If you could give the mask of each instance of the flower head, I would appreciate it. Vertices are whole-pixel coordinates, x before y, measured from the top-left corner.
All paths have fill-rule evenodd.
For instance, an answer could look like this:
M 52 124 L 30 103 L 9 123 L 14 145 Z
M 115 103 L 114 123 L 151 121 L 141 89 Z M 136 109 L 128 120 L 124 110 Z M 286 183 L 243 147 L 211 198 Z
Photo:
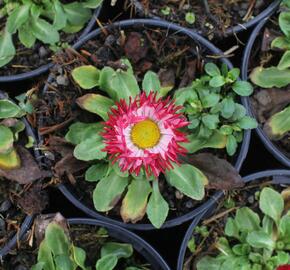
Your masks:
M 279 267 L 275 270 L 290 270 L 290 264 L 286 265 L 277 266 Z
M 143 92 L 127 104 L 124 99 L 116 104 L 117 108 L 112 108 L 109 114 L 109 118 L 105 125 L 103 136 L 106 144 L 104 151 L 107 151 L 114 163 L 118 161 L 121 171 L 128 171 L 137 175 L 139 174 L 141 169 L 144 168 L 148 176 L 153 175 L 156 177 L 167 169 L 173 168 L 171 162 L 178 163 L 178 155 L 186 154 L 186 149 L 178 144 L 182 142 L 187 142 L 186 135 L 177 129 L 188 125 L 186 118 L 180 113 L 177 112 L 182 108 L 176 105 L 168 97 L 166 100 L 158 99 L 152 91 L 148 96 Z

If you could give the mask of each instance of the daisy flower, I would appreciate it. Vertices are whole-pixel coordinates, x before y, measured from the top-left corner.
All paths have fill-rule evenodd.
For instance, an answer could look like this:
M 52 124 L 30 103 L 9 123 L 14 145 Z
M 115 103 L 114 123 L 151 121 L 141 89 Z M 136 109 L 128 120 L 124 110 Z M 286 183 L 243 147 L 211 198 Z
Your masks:
M 109 154 L 113 163 L 118 161 L 121 171 L 128 171 L 137 175 L 143 167 L 148 177 L 152 175 L 158 177 L 161 172 L 165 173 L 165 170 L 173 168 L 172 163 L 178 163 L 178 155 L 185 155 L 186 149 L 179 145 L 181 142 L 187 142 L 186 135 L 177 129 L 188 126 L 187 120 L 182 114 L 177 112 L 183 107 L 175 105 L 173 101 L 168 98 L 164 100 L 161 98 L 158 99 L 152 91 L 147 95 L 144 91 L 127 104 L 124 100 L 120 100 L 111 110 L 108 121 L 105 124 L 103 135 L 106 146 L 104 150 Z

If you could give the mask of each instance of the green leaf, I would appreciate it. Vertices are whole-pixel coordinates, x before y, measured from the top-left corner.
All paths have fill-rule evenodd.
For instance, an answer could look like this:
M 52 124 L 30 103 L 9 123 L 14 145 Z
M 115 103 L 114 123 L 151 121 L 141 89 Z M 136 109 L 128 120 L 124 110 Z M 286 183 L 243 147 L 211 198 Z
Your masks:
M 277 140 L 283 138 L 290 130 L 290 106 L 289 106 L 277 113 L 276 113 L 268 119 L 264 126 L 264 130 L 270 139 Z
M 114 255 L 113 254 L 109 254 L 109 255 L 103 257 L 97 261 L 96 266 L 96 270 L 110 270 L 114 269 L 118 262 L 118 258 Z
M 85 174 L 85 180 L 91 182 L 96 182 L 100 180 L 105 177 L 108 171 L 108 163 L 98 163 L 94 165 L 93 165 L 87 169 L 86 173 Z
M 87 8 L 94 9 L 98 7 L 102 4 L 103 0 L 86 0 L 83 4 L 83 6 Z
M 264 248 L 269 250 L 273 250 L 275 247 L 275 243 L 273 239 L 272 240 L 271 235 L 269 235 L 263 231 L 259 230 L 261 231 L 254 231 L 249 233 L 246 239 L 246 240 L 252 247 L 257 248 Z
M 4 30 L 0 35 L 0 67 L 2 67 L 4 66 L 11 61 L 14 57 L 16 52 L 12 39 L 12 35 L 6 30 Z
M 259 206 L 262 212 L 270 217 L 278 224 L 279 221 L 284 208 L 284 201 L 281 195 L 276 191 L 270 188 L 266 187 L 264 187 L 260 195 L 259 204 Z
M 9 16 L 7 20 L 7 25 L 6 23 L 7 31 L 10 32 L 12 34 L 16 32 L 19 28 L 22 25 L 28 20 L 29 16 L 30 5 L 28 4 L 23 4 L 14 9 L 12 13 Z
M 278 19 L 280 28 L 284 34 L 288 37 L 290 37 L 290 13 L 288 12 L 281 12 Z
M 12 131 L 7 127 L 3 125 L 0 124 L 0 154 L 7 154 L 11 152 L 13 148 L 13 144 L 14 140 Z
M 219 101 L 221 97 L 219 94 L 211 92 L 206 92 L 205 95 L 201 95 L 201 93 L 199 93 L 201 102 L 203 107 L 206 108 L 210 108 L 218 104 Z M 213 111 L 212 113 L 214 113 Z
M 135 77 L 132 73 L 121 70 L 114 71 L 112 68 L 107 67 L 103 69 L 102 68 L 100 75 L 100 81 L 99 81 L 101 89 L 106 92 L 115 100 L 125 99 L 126 102 L 129 102 L 130 98 L 134 98 L 136 95 L 140 93 L 140 90 L 137 81 Z
M 0 168 L 6 170 L 10 170 L 18 168 L 21 166 L 21 162 L 20 158 L 17 153 L 15 149 L 13 149 L 10 153 L 6 154 L 0 154 Z
M 235 104 L 235 110 L 231 118 L 231 121 L 236 121 L 241 119 L 246 116 L 246 110 L 244 106 L 240 104 L 236 103 Z
M 284 240 L 282 241 L 286 242 L 284 243 L 290 244 L 290 216 L 288 215 L 286 215 L 281 218 L 279 226 L 279 234 L 280 232 L 279 238 Z
M 49 23 L 43 19 L 39 18 L 34 18 L 32 15 L 31 20 L 31 30 L 33 34 L 36 38 L 44 43 L 49 44 L 53 44 L 57 43 L 60 39 L 60 37 L 58 31 Z
M 57 223 L 53 222 L 47 226 L 47 227 L 45 231 L 45 240 L 48 247 L 50 249 L 54 256 L 65 255 L 69 255 L 69 241 L 67 236 L 64 231 Z
M 133 179 L 132 180 L 128 188 L 128 191 L 125 197 L 122 202 L 121 211 L 121 215 L 124 222 L 130 222 L 135 223 L 143 218 L 146 211 L 148 197 L 151 192 L 151 187 L 149 181 L 144 177 L 144 178 L 139 180 Z
M 204 185 L 207 184 L 208 180 L 207 178 L 200 170 L 193 166 L 188 164 L 181 164 L 180 166 L 176 165 L 173 165 L 174 168 L 169 170 L 165 172 L 166 179 L 169 184 L 174 187 L 187 196 L 195 200 L 202 200 L 204 196 Z
M 211 87 L 215 87 L 215 88 L 223 86 L 225 83 L 225 78 L 223 76 L 219 75 L 214 77 L 210 80 L 209 84 Z
M 277 68 L 281 70 L 286 69 L 290 67 L 290 50 L 287 50 L 283 55 L 278 64 Z
M 198 137 L 194 135 L 190 135 L 187 137 L 189 141 L 188 143 L 182 143 L 181 145 L 187 149 L 188 153 L 194 153 L 201 149 L 210 148 L 221 149 L 226 147 L 227 137 L 219 132 L 215 130 L 212 135 L 208 139 L 198 138 Z
M 104 96 L 97 94 L 87 94 L 78 98 L 76 101 L 79 106 L 83 109 L 96 114 L 103 118 L 105 120 L 109 119 L 108 118 L 108 113 L 111 109 L 114 104 L 113 100 Z
M 183 106 L 186 102 L 190 102 L 194 100 L 198 100 L 198 97 L 195 91 L 192 87 L 184 87 L 186 88 L 181 88 L 175 91 L 174 96 L 175 103 L 178 107 L 178 105 L 182 105 Z
M 250 96 L 253 92 L 253 88 L 251 84 L 249 82 L 245 81 L 236 81 L 232 86 L 234 92 L 241 96 Z
M 101 249 L 101 257 L 103 257 L 109 255 L 115 255 L 118 259 L 123 258 L 128 258 L 132 256 L 133 254 L 133 248 L 131 244 L 120 243 L 114 242 L 108 242 L 104 244 Z
M 34 45 L 36 41 L 36 37 L 32 34 L 30 23 L 26 22 L 28 23 L 23 24 L 18 30 L 18 37 L 20 41 L 25 47 L 30 48 Z
M 70 258 L 69 255 L 63 254 L 61 254 L 59 255 L 54 258 L 56 266 L 56 270 L 72 270 L 74 267 L 73 263 Z
M 69 127 L 69 130 L 65 136 L 66 141 L 76 145 L 87 139 L 94 137 L 99 134 L 100 131 L 102 131 L 104 126 L 103 123 L 98 122 L 96 123 L 88 123 L 76 122 Z
M 226 76 L 232 80 L 232 81 L 236 81 L 238 78 L 240 74 L 240 69 L 238 68 L 234 68 L 232 69 L 228 72 Z
M 32 270 L 44 270 L 45 263 L 43 262 L 38 262 L 38 263 L 32 266 L 31 269 Z M 53 269 L 52 267 L 51 269 Z
M 267 234 L 272 235 L 274 222 L 270 217 L 265 215 L 263 218 L 262 222 L 262 226 L 263 232 L 264 230 Z
M 71 25 L 82 26 L 91 18 L 91 13 L 90 9 L 84 7 L 83 4 L 84 3 L 76 2 L 71 2 L 73 3 L 65 4 L 63 6 L 68 21 Z
M 226 149 L 229 156 L 233 156 L 235 153 L 238 145 L 236 139 L 233 135 L 229 135 L 227 138 Z
M 105 148 L 105 145 L 101 136 L 96 135 L 95 137 L 90 138 L 83 141 L 75 147 L 74 151 L 74 155 L 77 159 L 85 161 L 96 160 L 100 160 L 105 158 L 107 154 L 103 149 Z
M 99 211 L 104 212 L 111 210 L 118 202 L 128 184 L 128 178 L 126 177 L 121 177 L 117 175 L 113 170 L 108 176 L 100 180 L 97 184 L 95 189 L 93 193 L 93 200 L 95 208 Z
M 73 257 L 75 263 L 83 270 L 87 270 L 86 265 L 85 267 L 86 255 L 85 249 L 84 251 L 82 248 L 74 246 L 75 245 L 72 245 Z
M 239 239 L 239 229 L 237 225 L 235 220 L 233 218 L 229 217 L 228 219 L 227 217 L 227 220 L 225 228 L 225 235 L 236 238 L 237 239 Z
M 241 232 L 250 232 L 252 231 L 259 230 L 260 226 L 260 220 L 259 215 L 254 212 L 249 208 L 248 207 L 244 207 L 237 210 L 235 218 L 235 222 Z
M 194 24 L 194 23 L 196 19 L 195 14 L 192 12 L 187 12 L 185 16 L 185 18 L 186 22 L 190 24 Z
M 282 50 L 290 50 L 290 43 L 286 36 L 285 38 L 284 36 L 282 37 L 278 37 L 273 40 L 271 44 L 271 48 L 278 48 Z
M 54 15 L 53 22 L 53 26 L 56 30 L 60 30 L 64 28 L 66 26 L 67 22 L 67 18 L 62 5 L 58 0 L 54 1 L 53 0 Z
M 160 81 L 157 74 L 156 73 L 149 70 L 150 71 L 147 71 L 144 77 L 142 84 L 142 90 L 146 92 L 147 96 L 151 91 L 156 92 L 160 92 L 160 90 L 161 86 Z
M 86 89 L 91 89 L 94 87 L 99 85 L 100 70 L 95 67 L 91 65 L 84 65 L 86 66 L 81 66 L 74 69 L 71 74 L 72 74 L 73 79 L 79 84 L 81 88 Z
M 232 255 L 232 251 L 228 241 L 225 237 L 220 237 L 218 240 L 217 244 L 216 242 L 216 247 L 220 252 L 226 256 L 228 256 Z
M 40 244 L 38 252 L 37 260 L 39 264 L 43 263 L 44 269 L 54 270 L 55 269 L 54 265 L 54 261 L 52 255 L 51 250 L 48 246 L 46 240 L 44 239 Z M 40 269 L 42 269 L 41 267 Z
M 221 268 L 222 260 L 208 256 L 204 256 L 199 260 L 198 261 L 196 266 L 197 270 L 220 270 Z
M 208 127 L 210 129 L 216 129 L 218 125 L 219 121 L 219 116 L 215 114 L 207 114 L 203 116 L 202 117 L 202 121 L 206 127 Z
M 150 195 L 149 201 L 147 207 L 147 211 L 146 211 L 148 218 L 155 228 L 160 228 L 165 221 L 167 217 L 169 209 L 168 203 L 166 201 L 162 196 L 159 190 L 158 181 L 154 179 L 153 184 L 153 188 L 151 196 Z
M 235 103 L 232 98 L 226 97 L 228 98 L 224 98 L 221 103 L 222 107 L 221 110 L 221 114 L 224 118 L 228 119 L 232 117 L 235 110 Z
M 251 72 L 250 77 L 251 81 L 255 84 L 261 87 L 266 88 L 278 87 L 279 88 L 286 86 L 290 83 L 290 69 L 281 70 L 276 67 L 272 66 L 273 67 L 265 68 L 261 67 L 257 67 Z
M 243 118 L 238 121 L 238 126 L 243 129 L 252 129 L 257 128 L 258 125 L 256 120 L 253 118 L 249 116 L 244 116 Z
M 0 119 L 11 118 L 20 116 L 22 111 L 19 106 L 18 106 L 14 103 L 6 99 L 2 99 L 4 100 L 0 100 Z
M 220 71 L 217 65 L 213 63 L 207 63 L 205 66 L 205 70 L 207 74 L 213 77 L 221 75 Z

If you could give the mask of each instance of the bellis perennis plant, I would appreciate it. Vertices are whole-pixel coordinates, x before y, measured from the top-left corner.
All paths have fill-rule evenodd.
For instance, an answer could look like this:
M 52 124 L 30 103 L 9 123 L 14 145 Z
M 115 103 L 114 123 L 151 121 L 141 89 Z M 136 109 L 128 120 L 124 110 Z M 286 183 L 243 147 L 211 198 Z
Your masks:
M 16 51 L 14 44 L 17 33 L 17 38 L 21 44 L 28 48 L 32 48 L 37 40 L 38 40 L 45 44 L 56 46 L 60 41 L 60 31 L 67 33 L 74 33 L 80 31 L 91 17 L 92 13 L 91 10 L 99 6 L 102 2 L 102 0 L 92 0 L 76 1 L 64 4 L 59 0 L 40 0 L 36 1 L 32 0 L 4 0 L 1 5 L 0 14 L 1 18 L 7 18 L 4 22 L 2 30 L 0 34 L 0 67 L 4 66 L 14 58 Z
M 30 270 L 74 270 L 78 269 L 85 270 L 90 270 L 94 269 L 99 270 L 108 270 L 119 269 L 117 265 L 120 260 L 127 260 L 129 261 L 133 254 L 133 248 L 131 244 L 112 242 L 105 242 L 101 247 L 100 256 L 93 265 L 87 265 L 87 257 L 86 250 L 78 246 L 74 245 L 66 231 L 56 222 L 51 222 L 47 227 L 45 231 L 45 237 L 42 241 L 39 247 L 37 259 L 37 263 Z M 100 238 L 105 238 L 109 236 L 104 228 L 100 228 L 98 232 Z M 141 268 L 134 266 L 129 266 L 124 270 L 141 270 Z
M 274 39 L 271 44 L 272 49 L 284 52 L 277 66 L 272 66 L 265 68 L 261 66 L 254 68 L 250 76 L 253 83 L 262 88 L 271 89 L 274 87 L 280 88 L 284 88 L 290 84 L 290 32 L 289 28 L 290 6 L 290 0 L 283 0 L 282 3 L 282 11 L 279 16 L 279 25 L 282 35 Z M 269 138 L 273 140 L 278 140 L 286 136 L 290 131 L 290 108 L 289 104 L 282 110 L 276 113 L 269 118 L 265 124 L 264 129 Z
M 284 208 L 285 204 L 282 195 L 271 188 L 266 187 L 260 192 L 259 205 L 259 211 L 254 211 L 246 206 L 238 209 L 234 217 L 229 217 L 226 222 L 223 235 L 220 236 L 215 244 L 217 256 L 206 256 L 199 259 L 196 266 L 197 270 L 230 269 L 257 270 L 265 270 L 288 269 L 286 265 L 290 263 L 290 213 Z M 191 242 L 191 251 L 193 246 Z
M 153 225 L 158 228 L 165 222 L 170 207 L 160 192 L 159 179 L 164 179 L 169 185 L 174 187 L 183 194 L 195 200 L 201 200 L 204 196 L 204 187 L 208 181 L 205 175 L 197 168 L 189 164 L 180 164 L 178 157 L 186 153 L 192 138 L 188 135 L 191 131 L 189 127 L 191 120 L 189 110 L 182 105 L 192 104 L 190 92 L 195 93 L 194 89 L 188 88 L 184 103 L 180 102 L 180 98 L 176 97 L 172 100 L 167 94 L 172 88 L 162 87 L 157 74 L 151 71 L 146 73 L 142 82 L 142 92 L 140 89 L 130 63 L 127 59 L 122 59 L 123 68 L 115 70 L 107 66 L 100 70 L 92 66 L 82 66 L 72 70 L 72 76 L 77 84 L 84 89 L 99 89 L 99 93 L 89 93 L 77 99 L 77 104 L 83 109 L 96 114 L 103 119 L 103 122 L 91 123 L 83 123 L 79 122 L 72 124 L 66 136 L 66 140 L 76 145 L 74 155 L 77 159 L 94 162 L 92 166 L 88 169 L 85 176 L 87 181 L 97 182 L 93 195 L 94 205 L 97 211 L 106 212 L 114 208 L 122 197 L 120 215 L 125 222 L 136 222 L 142 219 L 146 213 L 148 218 Z M 214 132 L 210 135 L 203 139 L 203 143 L 197 150 L 207 147 L 214 147 L 204 143 Z M 221 86 L 207 89 L 221 92 Z M 228 138 L 221 135 L 223 142 Z M 220 97 L 215 104 L 221 102 Z M 99 94 L 102 90 L 105 95 Z M 223 143 L 224 148 L 227 143 Z

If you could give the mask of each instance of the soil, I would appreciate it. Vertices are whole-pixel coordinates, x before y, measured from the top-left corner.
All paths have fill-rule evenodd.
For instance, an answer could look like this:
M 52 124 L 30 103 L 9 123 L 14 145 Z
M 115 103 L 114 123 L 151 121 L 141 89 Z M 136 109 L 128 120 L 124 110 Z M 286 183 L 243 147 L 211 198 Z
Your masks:
M 290 87 L 279 88 L 263 89 L 255 86 L 255 90 L 253 95 L 250 99 L 252 107 L 254 113 L 256 118 L 261 125 L 263 129 L 266 122 L 271 116 L 278 112 L 282 110 L 290 104 Z M 263 31 L 261 31 L 260 37 L 261 38 L 257 37 L 251 53 L 250 61 L 248 70 L 250 74 L 252 69 L 256 67 L 261 65 L 265 67 L 269 67 L 273 65 L 277 65 L 283 54 L 283 52 L 278 50 L 274 50 L 270 48 L 271 41 L 276 37 L 281 36 L 282 34 L 279 29 L 277 22 L 277 18 L 273 18 L 266 26 Z M 290 157 L 290 132 L 282 138 L 278 140 L 272 141 L 287 157 Z
M 227 30 L 235 26 L 246 23 L 262 12 L 272 1 L 270 0 L 254 0 L 250 1 L 246 0 L 210 0 L 206 1 L 202 0 L 184 0 L 180 1 L 170 0 L 142 0 L 138 1 L 126 0 L 125 9 L 136 9 L 137 14 L 141 17 L 147 16 L 152 17 L 152 16 L 161 18 L 181 25 L 190 28 L 196 29 L 198 33 L 208 37 L 210 40 L 214 38 L 220 38 L 224 37 Z M 195 14 L 195 23 L 188 23 L 185 18 L 188 12 Z M 130 3 L 135 2 L 135 6 Z M 166 13 L 166 8 L 170 9 Z M 207 7 L 204 3 L 208 3 Z
M 272 184 L 270 182 L 272 178 L 268 177 L 260 180 L 253 181 L 245 187 L 241 189 L 235 190 L 230 192 L 221 200 L 216 208 L 214 208 L 213 212 L 208 215 L 209 217 L 208 219 L 206 218 L 197 226 L 206 225 L 210 234 L 206 237 L 202 237 L 199 233 L 193 232 L 193 236 L 195 239 L 196 246 L 196 250 L 194 254 L 191 253 L 189 249 L 187 249 L 184 262 L 184 270 L 195 270 L 196 266 L 195 265 L 200 258 L 207 255 L 212 256 L 217 255 L 217 251 L 215 247 L 215 243 L 217 242 L 218 238 L 223 236 L 225 226 L 226 222 L 229 217 L 234 217 L 237 209 L 243 207 L 248 207 L 261 216 L 262 214 L 259 208 L 259 202 L 255 199 L 257 192 L 259 192 L 265 187 L 270 187 L 275 189 L 276 191 L 281 192 L 283 189 L 282 185 Z M 234 205 L 229 206 L 228 202 L 231 200 L 234 201 Z
M 146 71 L 151 70 L 161 75 L 161 83 L 168 83 L 168 77 L 175 89 L 186 86 L 202 73 L 204 64 L 208 59 L 209 53 L 203 48 L 196 44 L 186 36 L 162 30 L 147 28 L 137 33 L 134 28 L 119 32 L 116 28 L 107 31 L 97 38 L 88 42 L 80 48 L 79 53 L 68 49 L 65 53 L 59 54 L 54 58 L 56 65 L 51 76 L 51 80 L 47 85 L 47 90 L 40 94 L 37 113 L 38 124 L 40 134 L 44 136 L 44 144 L 47 149 L 46 156 L 47 167 L 53 166 L 61 159 L 60 154 L 52 150 L 49 142 L 52 136 L 64 137 L 68 130 L 69 125 L 74 121 L 88 122 L 101 121 L 97 116 L 79 109 L 74 100 L 85 93 L 96 92 L 96 89 L 84 91 L 78 87 L 70 76 L 71 70 L 78 66 L 91 64 L 99 68 L 110 66 L 114 68 L 126 68 L 118 61 L 124 56 L 128 58 L 132 64 L 138 83 L 143 78 Z M 177 217 L 187 213 L 202 202 L 196 202 L 178 193 L 175 189 L 168 186 L 165 181 L 161 179 L 162 194 L 168 202 L 171 209 L 169 217 Z M 92 194 L 95 184 L 84 181 L 84 172 L 70 173 L 60 179 L 73 185 L 73 190 L 83 203 L 93 208 L 92 199 Z M 109 215 L 120 219 L 117 206 Z M 219 151 L 219 156 L 226 156 L 224 151 Z M 209 191 L 205 199 L 214 192 Z
M 99 230 L 104 228 L 94 226 L 86 225 L 70 225 L 69 231 L 71 239 L 75 246 L 83 248 L 86 252 L 87 257 L 86 261 L 86 265 L 95 265 L 96 261 L 100 258 L 100 252 L 103 245 L 107 242 L 113 241 L 114 242 L 123 242 L 109 236 L 108 234 L 101 234 Z M 10 253 L 5 259 L 2 266 L 0 264 L 0 269 L 7 270 L 29 270 L 37 261 L 37 256 L 38 250 L 36 246 L 36 241 L 32 242 L 34 243 L 32 247 L 29 243 L 29 238 L 27 235 L 27 240 L 23 241 L 19 247 L 19 248 L 12 251 Z M 150 266 L 142 256 L 142 255 L 134 251 L 133 256 L 127 259 L 121 259 L 115 269 L 124 270 L 127 266 L 144 267 L 144 270 L 149 270 Z

